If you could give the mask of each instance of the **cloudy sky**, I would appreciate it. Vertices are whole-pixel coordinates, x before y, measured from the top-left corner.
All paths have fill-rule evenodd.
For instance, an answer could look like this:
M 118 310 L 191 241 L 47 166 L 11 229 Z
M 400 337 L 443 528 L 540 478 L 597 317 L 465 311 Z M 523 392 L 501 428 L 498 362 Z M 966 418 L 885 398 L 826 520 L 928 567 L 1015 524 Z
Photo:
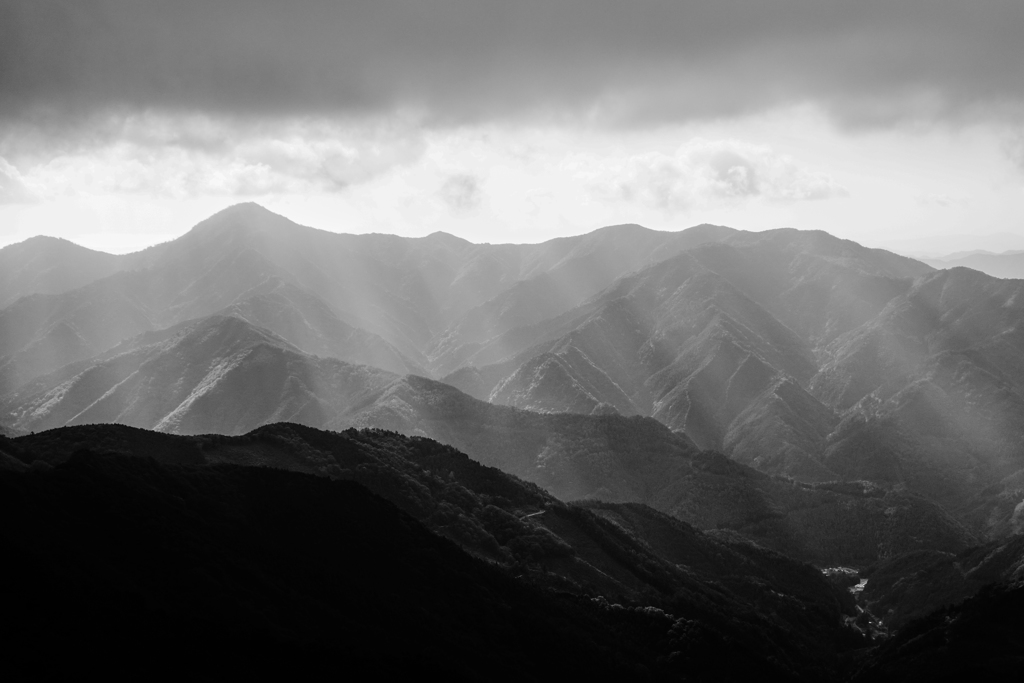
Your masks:
M 0 246 L 43 233 L 119 253 L 175 237 L 206 216 L 234 202 L 254 200 L 301 223 L 336 231 L 422 235 L 441 229 L 474 241 L 531 242 L 628 221 L 673 230 L 708 221 L 753 230 L 786 226 L 821 229 L 859 241 L 925 253 L 975 246 L 995 249 L 1024 248 L 1024 5 L 1020 0 L 515 0 L 0 0 Z

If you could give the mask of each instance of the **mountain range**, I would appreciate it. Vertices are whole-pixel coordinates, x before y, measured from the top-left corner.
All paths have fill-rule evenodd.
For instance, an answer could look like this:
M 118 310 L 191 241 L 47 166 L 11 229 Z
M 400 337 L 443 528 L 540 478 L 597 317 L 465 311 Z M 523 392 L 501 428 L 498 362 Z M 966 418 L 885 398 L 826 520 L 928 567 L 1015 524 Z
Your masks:
M 213 680 L 256 671 L 316 675 L 340 663 L 347 672 L 408 674 L 430 670 L 465 680 L 543 680 L 559 672 L 655 680 L 744 680 L 764 674 L 775 680 L 884 680 L 877 672 L 908 667 L 908 653 L 945 657 L 949 672 L 981 667 L 1019 671 L 1011 618 L 998 612 L 1008 631 L 993 639 L 990 624 L 977 616 L 998 611 L 985 578 L 1010 578 L 1024 566 L 1024 549 L 1018 541 L 948 553 L 921 551 L 867 569 L 868 601 L 846 590 L 848 569 L 822 571 L 721 530 L 706 532 L 643 505 L 605 502 L 564 503 L 537 487 L 432 440 L 376 429 L 335 433 L 292 424 L 273 424 L 241 436 L 180 436 L 115 425 L 69 426 L 0 442 L 0 537 L 17 562 L 3 563 L 4 584 L 20 587 L 6 603 L 2 636 L 13 649 L 8 665 L 29 664 L 46 675 L 96 670 L 120 676 L 154 665 L 167 674 L 201 670 Z M 969 626 L 910 648 L 895 649 L 876 635 L 882 608 L 902 637 L 936 629 L 932 615 L 914 620 L 923 605 L 942 605 L 943 595 L 976 596 L 963 606 Z M 65 644 L 61 658 L 42 655 L 53 641 Z M 941 575 L 926 591 L 919 583 L 922 571 Z M 967 649 L 986 635 L 981 654 Z M 1002 599 L 1019 600 L 1019 588 Z
M 174 241 L 121 257 L 101 254 L 52 238 L 37 238 L 0 250 L 4 271 L 0 317 L 0 422 L 22 432 L 96 422 L 114 422 L 175 433 L 245 433 L 263 424 L 284 420 L 320 427 L 376 426 L 430 436 L 542 484 L 560 496 L 651 502 L 673 484 L 656 468 L 644 478 L 614 478 L 615 468 L 584 476 L 579 464 L 555 467 L 549 452 L 563 453 L 616 416 L 651 418 L 678 436 L 682 450 L 714 451 L 761 472 L 807 484 L 862 481 L 939 505 L 972 537 L 996 540 L 1010 532 L 1024 465 L 1024 299 L 1021 281 L 993 278 L 965 268 L 936 270 L 920 262 L 813 231 L 781 229 L 756 234 L 708 224 L 670 233 L 625 224 L 530 246 L 474 244 L 440 232 L 423 238 L 337 234 L 300 226 L 251 203 L 223 210 Z
M 138 603 L 145 623 L 224 629 L 238 653 L 252 637 L 243 625 L 255 599 L 270 620 L 261 641 L 287 654 L 297 641 L 313 659 L 337 656 L 314 631 L 355 638 L 348 625 L 299 628 L 296 623 L 325 624 L 325 612 L 285 614 L 279 587 L 306 580 L 281 571 L 257 540 L 219 556 L 177 545 L 212 577 L 244 567 L 242 583 L 216 614 L 197 604 L 175 611 L 173 594 L 141 577 L 153 570 L 120 553 L 129 509 L 158 533 L 210 543 L 223 529 L 270 524 L 249 502 L 267 495 L 293 501 L 276 548 L 339 495 L 353 499 L 347 513 L 387 521 L 375 532 L 398 539 L 394 548 L 357 533 L 358 552 L 382 553 L 384 567 L 414 547 L 442 595 L 467 624 L 468 607 L 436 584 L 452 568 L 489 596 L 517 594 L 546 623 L 573 624 L 564 653 L 620 648 L 626 660 L 593 659 L 623 674 L 639 661 L 649 677 L 709 676 L 727 655 L 714 643 L 737 642 L 743 653 L 723 679 L 743 680 L 770 661 L 774 675 L 795 680 L 881 679 L 922 665 L 899 641 L 916 632 L 942 662 L 989 632 L 979 615 L 1001 614 L 991 595 L 1017 601 L 1024 563 L 1024 283 L 957 266 L 941 268 L 814 231 L 784 229 L 753 233 L 710 224 L 668 233 L 625 224 L 530 246 L 475 244 L 440 232 L 421 238 L 337 234 L 297 225 L 254 204 L 224 209 L 178 239 L 134 254 L 112 256 L 43 236 L 0 250 L 0 466 L 11 501 L 4 541 L 25 557 L 14 583 L 71 585 L 53 605 L 101 611 L 110 635 Z M 558 649 L 493 647 L 442 618 L 430 647 L 465 663 L 468 678 L 484 677 L 480 652 L 525 662 L 509 676 L 529 678 L 559 658 Z M 404 666 L 443 670 L 445 659 L 420 648 Z M 960 602 L 965 628 L 954 632 L 933 616 Z M 361 666 L 384 667 L 388 656 L 370 641 Z M 71 532 L 55 520 L 80 511 L 90 531 Z M 398 573 L 370 591 L 379 596 L 391 580 L 420 590 L 420 579 Z M 132 578 L 127 592 L 108 583 L 101 567 Z M 113 518 L 97 500 L 96 485 L 118 502 Z M 288 548 L 305 555 L 324 539 L 311 536 Z M 368 603 L 352 613 L 384 630 Z M 507 624 L 519 623 L 488 598 L 479 598 Z M 97 547 L 91 556 L 74 538 L 94 534 Z M 76 584 L 64 567 L 90 568 Z M 365 565 L 347 580 L 369 573 L 394 571 Z M 193 508 L 215 521 L 198 527 Z M 437 536 L 451 545 L 422 551 Z M 56 538 L 51 550 L 31 539 Z M 169 561 L 150 547 L 152 563 Z
M 234 317 L 210 317 L 157 333 L 146 333 L 116 347 L 100 363 L 82 362 L 32 382 L 12 397 L 16 423 L 33 432 L 65 426 L 112 423 L 181 434 L 245 434 L 265 423 L 283 420 L 318 428 L 376 427 L 450 443 L 480 462 L 538 484 L 562 500 L 596 500 L 645 503 L 703 529 L 729 528 L 770 548 L 819 564 L 859 564 L 924 548 L 954 553 L 968 546 L 974 537 L 971 531 L 934 504 L 907 492 L 864 485 L 801 484 L 763 474 L 712 452 L 702 452 L 683 432 L 673 431 L 655 419 L 638 416 L 543 413 L 487 403 L 440 382 L 306 354 L 271 333 Z M 891 524 L 895 509 L 902 523 Z
M 998 253 L 980 251 L 957 254 L 953 254 L 940 259 L 927 259 L 926 262 L 935 267 L 941 269 L 959 267 L 965 267 L 980 271 L 998 278 L 1024 279 L 1024 251 L 1009 251 Z

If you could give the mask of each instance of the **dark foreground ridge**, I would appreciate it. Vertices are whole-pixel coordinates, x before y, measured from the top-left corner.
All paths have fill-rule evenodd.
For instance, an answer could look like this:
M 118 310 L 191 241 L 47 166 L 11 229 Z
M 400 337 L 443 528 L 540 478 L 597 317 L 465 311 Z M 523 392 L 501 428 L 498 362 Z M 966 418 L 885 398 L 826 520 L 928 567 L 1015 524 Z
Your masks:
M 1024 587 L 1011 588 L 1003 585 L 990 585 L 963 604 L 942 609 L 910 625 L 878 650 L 873 658 L 854 679 L 857 683 L 871 681 L 910 683 L 969 681 L 1020 681 L 1024 675 L 1024 621 L 1020 618 L 1024 611 Z
M 955 629 L 933 615 L 911 623 L 881 646 L 852 626 L 853 599 L 814 568 L 727 534 L 707 534 L 640 504 L 570 504 L 434 441 L 375 430 L 334 433 L 281 423 L 241 437 L 180 437 L 109 425 L 69 428 L 0 442 L 0 541 L 9 560 L 1 565 L 6 593 L 0 638 L 33 678 L 101 673 L 116 677 L 235 679 L 249 675 L 382 677 L 440 675 L 453 680 L 754 680 L 872 680 L 911 670 L 932 652 L 950 662 L 942 672 L 981 670 L 994 675 L 1019 670 L 1019 629 L 989 634 L 996 621 L 965 617 Z M 989 589 L 961 608 L 966 615 L 1002 608 Z M 982 638 L 984 661 L 964 655 Z M 1000 589 L 1006 601 L 1020 600 L 1020 590 Z
M 223 681 L 271 673 L 294 679 L 321 672 L 342 677 L 442 676 L 456 680 L 529 680 L 555 676 L 644 675 L 639 663 L 655 659 L 641 632 L 659 622 L 638 617 L 639 634 L 615 623 L 587 602 L 549 597 L 466 554 L 358 484 L 263 468 L 163 466 L 152 460 L 80 453 L 49 473 L 4 474 L 0 480 L 0 505 L 3 509 L 6 562 L 5 646 L 22 657 L 34 676 L 102 673 L 143 678 L 163 675 Z

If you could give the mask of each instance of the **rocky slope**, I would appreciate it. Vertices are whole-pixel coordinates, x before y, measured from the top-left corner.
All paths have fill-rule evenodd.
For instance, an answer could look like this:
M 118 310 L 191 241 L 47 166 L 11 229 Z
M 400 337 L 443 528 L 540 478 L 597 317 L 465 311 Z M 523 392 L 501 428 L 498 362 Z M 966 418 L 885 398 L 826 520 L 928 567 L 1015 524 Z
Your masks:
M 965 268 L 934 272 L 913 261 L 841 241 L 822 233 L 775 231 L 755 236 L 738 232 L 719 243 L 700 246 L 623 278 L 596 298 L 547 321 L 509 331 L 473 351 L 466 366 L 443 380 L 481 399 L 539 411 L 608 412 L 649 415 L 691 437 L 701 448 L 714 448 L 759 469 L 808 481 L 866 480 L 908 488 L 942 503 L 965 517 L 976 495 L 1024 468 L 1020 425 L 1024 423 L 1024 382 L 1019 351 L 1024 345 L 1024 302 L 1019 281 L 998 280 Z M 991 534 L 1006 526 L 1005 513 L 987 524 L 973 517 L 978 533 Z
M 286 420 L 319 426 L 372 396 L 395 379 L 395 375 L 378 369 L 306 354 L 265 329 L 255 327 L 240 318 L 214 316 L 156 332 L 142 334 L 91 360 L 67 366 L 22 387 L 4 406 L 4 412 L 16 426 L 29 431 L 67 425 L 110 422 L 177 433 L 244 433 L 266 422 Z
M 93 423 L 116 423 L 180 434 L 242 434 L 261 425 L 281 420 L 340 430 L 352 426 L 382 428 L 430 438 L 455 446 L 480 462 L 536 483 L 562 500 L 592 499 L 645 503 L 703 529 L 728 528 L 789 555 L 823 564 L 863 564 L 918 548 L 957 552 L 971 542 L 972 534 L 937 507 L 904 492 L 857 484 L 845 488 L 800 484 L 762 474 L 713 453 L 701 452 L 683 432 L 673 432 L 655 419 L 607 414 L 540 413 L 479 401 L 443 383 L 416 376 L 401 377 L 373 368 L 305 354 L 272 334 L 236 318 L 213 317 L 162 332 L 144 334 L 93 361 L 73 365 L 31 383 L 1 407 L 15 427 L 29 431 Z

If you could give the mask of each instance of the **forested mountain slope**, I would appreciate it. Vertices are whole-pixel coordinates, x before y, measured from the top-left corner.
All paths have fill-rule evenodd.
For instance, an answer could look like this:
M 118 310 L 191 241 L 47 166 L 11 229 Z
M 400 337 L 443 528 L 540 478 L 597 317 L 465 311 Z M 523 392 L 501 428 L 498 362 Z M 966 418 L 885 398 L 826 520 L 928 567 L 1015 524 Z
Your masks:
M 994 673 L 1019 671 L 1010 611 L 1018 593 L 988 586 L 971 603 L 902 625 L 892 642 L 869 640 L 853 626 L 854 599 L 817 570 L 722 531 L 705 533 L 643 505 L 600 502 L 565 504 L 531 485 L 433 441 L 374 430 L 335 433 L 278 423 L 240 437 L 170 435 L 114 425 L 69 427 L 0 442 L 0 502 L 3 544 L 19 561 L 3 564 L 4 585 L 18 585 L 3 619 L 3 641 L 14 647 L 8 665 L 14 667 L 30 661 L 41 676 L 100 671 L 119 677 L 142 667 L 218 679 L 244 672 L 314 675 L 340 665 L 356 676 L 434 672 L 459 680 L 542 680 L 559 673 L 645 680 L 749 680 L 753 675 L 801 681 L 874 680 L 920 668 L 932 653 L 956 672 L 970 662 Z M 1009 579 L 1020 566 L 1019 547 L 1008 545 L 963 551 L 955 567 L 976 584 Z M 903 609 L 916 603 L 884 578 L 915 567 L 909 554 L 872 568 L 868 585 Z M 68 658 L 42 656 L 55 637 L 66 644 Z M 943 573 L 943 553 L 919 554 Z M 935 592 L 957 591 L 956 582 L 935 582 Z
M 454 601 L 419 627 L 434 631 L 426 646 L 411 647 L 416 659 L 438 647 L 464 665 L 486 660 L 463 652 L 459 643 L 474 642 L 461 628 L 491 630 L 540 619 L 538 635 L 550 645 L 528 645 L 518 668 L 548 657 L 567 664 L 575 655 L 555 655 L 562 647 L 579 648 L 578 639 L 606 638 L 588 619 L 615 633 L 618 619 L 604 619 L 611 600 L 648 608 L 635 612 L 610 611 L 633 623 L 622 654 L 632 665 L 661 655 L 661 673 L 712 670 L 720 645 L 665 666 L 672 642 L 688 629 L 699 643 L 727 636 L 740 653 L 724 670 L 730 678 L 759 664 L 784 676 L 799 674 L 820 678 L 837 667 L 836 651 L 862 643 L 857 634 L 842 625 L 841 615 L 852 611 L 852 601 L 814 569 L 743 541 L 715 538 L 637 505 L 622 514 L 645 515 L 658 529 L 658 544 L 649 529 L 630 529 L 584 507 L 564 504 L 536 488 L 430 440 L 409 438 L 377 430 L 336 434 L 290 425 L 274 425 L 242 437 L 179 437 L 111 425 L 59 429 L 3 444 L 31 467 L 29 473 L 0 477 L 13 526 L 3 532 L 49 575 L 62 573 L 60 560 L 80 553 L 88 582 L 104 581 L 90 573 L 91 562 L 101 560 L 132 579 L 120 592 L 147 595 L 147 603 L 177 619 L 201 617 L 226 623 L 228 640 L 245 634 L 242 618 L 249 609 L 234 603 L 236 593 L 258 604 L 292 595 L 300 617 L 309 599 L 306 591 L 331 575 L 337 587 L 317 599 L 329 613 L 347 603 L 358 615 L 376 597 L 384 613 L 369 624 L 388 624 L 399 604 Z M 263 618 L 273 642 L 277 630 L 296 629 L 320 651 L 332 631 L 345 628 L 351 616 L 316 636 L 275 607 Z M 433 543 L 434 551 L 416 550 L 414 519 L 491 564 L 491 568 L 453 557 L 457 546 Z M 213 579 L 197 583 L 194 595 L 178 605 L 168 600 L 194 579 L 155 580 L 185 563 L 210 571 Z M 118 551 L 119 535 L 146 523 L 166 529 L 171 536 L 128 552 Z M 406 594 L 432 585 L 436 561 L 448 562 L 450 577 L 429 601 Z M 456 615 L 470 603 L 492 604 L 497 594 L 515 609 L 484 609 L 490 623 Z M 496 566 L 520 577 L 536 589 L 504 585 Z M 55 519 L 79 506 L 73 528 L 51 529 Z M 573 625 L 563 636 L 543 635 L 551 618 Z M 406 514 L 381 508 L 361 486 L 391 501 Z M 603 596 L 598 600 L 553 600 L 550 591 L 578 596 Z M 374 631 L 363 635 L 369 653 L 382 651 Z M 226 590 L 227 596 L 204 606 L 206 593 Z M 468 593 L 459 599 L 448 593 L 461 583 Z M 223 547 L 218 555 L 202 550 L 211 541 Z M 319 481 L 280 469 L 319 473 Z M 484 647 L 502 652 L 517 646 L 507 643 Z M 164 554 L 176 550 L 182 555 L 165 565 Z M 72 544 L 64 534 L 83 534 Z M 603 514 L 620 508 L 606 503 Z
M 536 489 L 563 501 L 586 499 L 645 504 L 702 530 L 726 529 L 794 558 L 824 566 L 845 564 L 861 566 L 918 549 L 957 553 L 973 543 L 972 534 L 934 504 L 915 496 L 865 485 L 808 485 L 766 476 L 716 454 L 698 452 L 690 443 L 651 419 L 562 415 L 547 416 L 488 405 L 464 396 L 461 417 L 438 417 L 437 410 L 448 411 L 460 403 L 434 404 L 433 420 L 442 425 L 462 424 L 461 430 L 430 434 L 445 443 L 454 444 L 476 462 L 508 472 L 543 488 Z M 229 462 L 275 466 L 328 475 L 357 467 L 335 460 L 349 436 L 343 437 L 293 426 L 266 426 L 239 441 L 268 441 L 272 446 L 244 450 L 212 436 L 181 442 L 178 437 L 103 425 L 89 425 L 42 432 L 13 441 L 47 457 L 50 442 L 56 454 L 71 452 L 65 441 L 82 444 L 95 437 L 97 447 L 122 452 L 140 438 L 152 456 L 164 451 L 173 454 L 174 462 Z M 333 447 L 303 445 L 306 438 L 340 445 Z M 263 438 L 264 431 L 285 436 Z M 129 439 L 125 447 L 118 439 Z

